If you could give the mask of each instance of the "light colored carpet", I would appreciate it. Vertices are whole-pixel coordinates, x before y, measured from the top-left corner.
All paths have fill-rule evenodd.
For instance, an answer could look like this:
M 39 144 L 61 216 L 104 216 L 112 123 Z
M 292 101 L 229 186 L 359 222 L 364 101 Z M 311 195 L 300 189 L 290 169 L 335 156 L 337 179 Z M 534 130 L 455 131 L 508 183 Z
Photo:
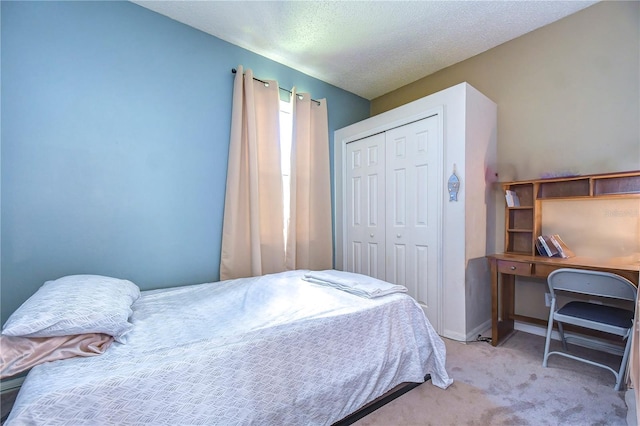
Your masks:
M 613 374 L 606 370 L 558 356 L 549 357 L 549 368 L 542 367 L 544 337 L 517 331 L 512 337 L 496 348 L 484 342 L 461 343 L 445 339 L 447 350 L 447 370 L 455 382 L 446 390 L 438 389 L 429 382 L 414 389 L 355 423 L 359 426 L 426 425 L 442 426 L 449 425 L 576 425 L 627 425 L 626 419 L 627 409 L 623 391 L 618 392 L 613 389 L 615 382 Z M 621 358 L 596 352 L 599 362 L 614 363 Z M 577 353 L 587 350 L 574 347 Z M 561 344 L 554 341 L 551 349 Z

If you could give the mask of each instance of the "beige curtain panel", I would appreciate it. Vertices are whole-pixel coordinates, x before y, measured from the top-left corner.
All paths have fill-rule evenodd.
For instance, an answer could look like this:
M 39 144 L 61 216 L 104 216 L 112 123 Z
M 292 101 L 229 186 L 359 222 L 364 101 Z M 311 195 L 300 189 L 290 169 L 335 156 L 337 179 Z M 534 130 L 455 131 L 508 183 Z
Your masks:
M 332 234 L 328 124 L 326 100 L 315 101 L 307 94 L 297 94 L 294 87 L 292 95 L 293 109 L 293 132 L 291 152 L 291 172 L 290 179 L 291 185 L 290 214 L 287 243 L 286 258 L 287 270 L 302 269 L 320 270 L 332 268 L 333 261 Z
M 279 91 L 277 82 L 262 83 L 254 80 L 251 69 L 244 70 L 239 66 L 234 81 L 232 118 L 225 202 L 220 271 L 221 280 L 267 274 L 285 270 L 283 198 L 279 135 Z
M 331 268 L 333 260 L 331 222 L 331 204 L 328 124 L 326 100 L 315 101 L 307 94 L 297 94 L 294 87 L 291 98 L 293 123 L 291 157 L 289 219 L 285 237 L 283 180 L 281 162 L 279 115 L 279 87 L 276 81 L 264 82 L 255 80 L 250 69 L 244 70 L 240 65 L 236 73 L 234 84 L 232 118 L 225 203 L 220 271 L 220 280 L 261 275 L 287 270 L 302 269 L 322 270 Z

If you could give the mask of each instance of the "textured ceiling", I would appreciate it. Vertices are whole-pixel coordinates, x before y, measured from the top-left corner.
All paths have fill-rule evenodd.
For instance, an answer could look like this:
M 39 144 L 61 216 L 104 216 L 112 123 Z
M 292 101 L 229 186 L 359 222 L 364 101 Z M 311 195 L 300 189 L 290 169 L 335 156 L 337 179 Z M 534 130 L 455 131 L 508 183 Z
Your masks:
M 590 6 L 598 1 L 519 1 L 515 0 L 499 1 L 197 1 L 181 0 L 177 1 L 133 1 L 135 3 L 246 49 L 368 99 L 375 98 L 543 26 Z

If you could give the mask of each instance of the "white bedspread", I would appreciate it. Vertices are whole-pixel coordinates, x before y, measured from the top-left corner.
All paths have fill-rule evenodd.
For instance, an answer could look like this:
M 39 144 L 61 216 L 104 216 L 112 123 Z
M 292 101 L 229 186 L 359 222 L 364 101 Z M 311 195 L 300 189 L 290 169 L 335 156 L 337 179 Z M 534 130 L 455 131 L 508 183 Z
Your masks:
M 101 357 L 76 358 L 43 364 L 32 369 L 25 380 L 7 423 L 11 425 L 28 424 L 136 425 L 140 424 L 205 425 L 221 424 L 292 425 L 330 424 L 345 417 L 401 382 L 422 382 L 425 375 L 430 373 L 434 385 L 445 389 L 451 382 L 445 370 L 445 347 L 414 300 L 405 294 L 395 294 L 373 299 L 366 299 L 338 290 L 310 284 L 302 279 L 305 271 L 293 271 L 260 277 L 147 292 L 135 303 L 131 319 L 135 329 L 127 335 L 127 344 L 114 343 Z

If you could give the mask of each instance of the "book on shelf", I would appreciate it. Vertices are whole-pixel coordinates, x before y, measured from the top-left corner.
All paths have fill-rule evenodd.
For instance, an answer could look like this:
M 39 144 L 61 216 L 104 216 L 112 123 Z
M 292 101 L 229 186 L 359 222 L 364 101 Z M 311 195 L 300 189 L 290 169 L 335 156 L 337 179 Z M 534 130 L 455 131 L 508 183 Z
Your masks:
M 542 256 L 547 256 L 546 250 L 544 248 L 539 238 L 536 238 L 535 240 L 535 244 L 538 254 Z
M 538 239 L 541 245 L 546 256 L 551 257 L 555 256 L 559 254 L 558 250 L 554 244 L 550 240 L 549 236 L 539 235 Z
M 554 234 L 549 237 L 558 249 L 561 258 L 567 258 L 574 257 L 575 253 L 571 250 L 561 238 L 558 234 Z
M 538 236 L 535 243 L 538 251 L 541 255 L 549 257 L 554 257 L 569 258 L 575 256 L 574 252 L 570 250 L 557 233 L 552 235 L 542 235 Z
M 505 193 L 505 197 L 507 204 L 508 207 L 519 207 L 520 203 L 519 198 L 515 191 L 510 190 L 506 190 Z

